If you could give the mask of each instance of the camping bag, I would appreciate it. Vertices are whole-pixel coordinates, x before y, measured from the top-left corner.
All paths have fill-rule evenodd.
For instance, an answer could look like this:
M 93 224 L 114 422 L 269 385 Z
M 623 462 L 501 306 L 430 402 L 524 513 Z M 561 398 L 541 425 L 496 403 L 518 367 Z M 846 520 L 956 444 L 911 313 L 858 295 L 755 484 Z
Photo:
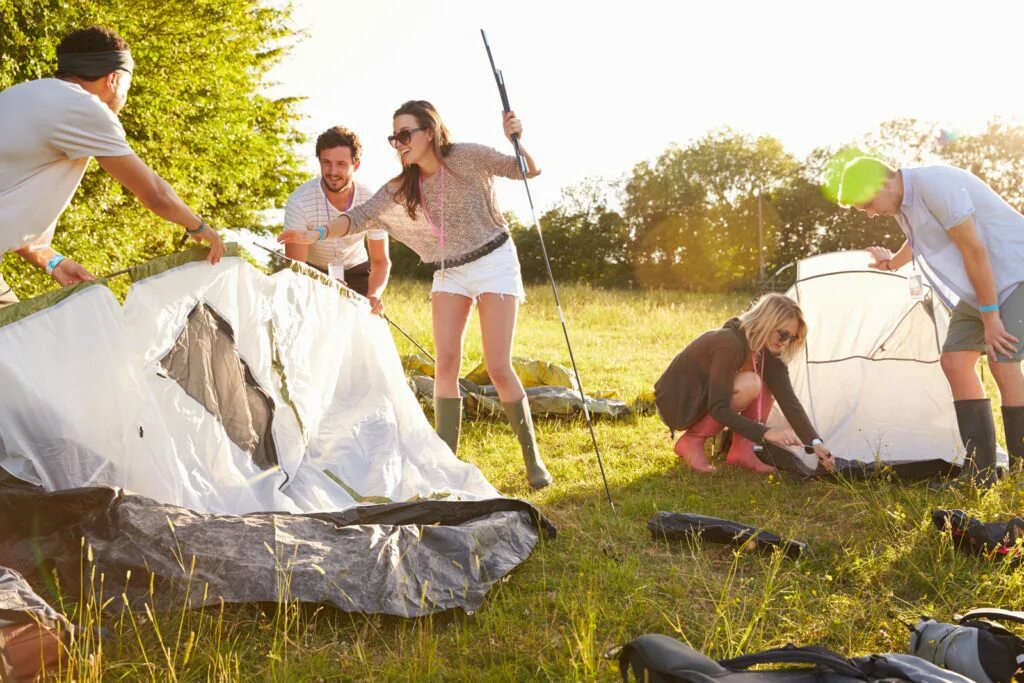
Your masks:
M 1006 522 L 996 522 L 984 523 L 961 510 L 933 510 L 932 517 L 933 523 L 939 531 L 949 530 L 956 548 L 969 553 L 987 555 L 995 559 L 1010 559 L 1016 562 L 1021 562 L 1023 553 L 1018 541 L 1024 537 L 1024 518 L 1016 517 Z
M 1024 682 L 1024 640 L 1000 625 L 984 620 L 991 619 L 1024 623 L 1024 612 L 1015 612 L 998 609 L 976 609 L 955 618 L 956 624 L 938 622 L 932 619 L 922 619 L 911 630 L 910 653 L 950 670 L 960 673 L 980 683 L 1010 683 L 1015 680 Z
M 850 683 L 857 681 L 897 683 L 969 683 L 969 679 L 957 673 L 945 670 L 920 658 L 907 655 L 874 655 L 850 659 L 823 648 L 787 646 L 726 660 L 715 661 L 681 642 L 661 634 L 648 634 L 623 645 L 618 654 L 620 674 L 624 683 L 628 683 L 631 674 L 640 683 Z M 793 666 L 765 671 L 748 671 L 751 667 L 765 664 Z
M 784 539 L 777 535 L 745 524 L 699 514 L 667 512 L 662 511 L 657 513 L 648 523 L 648 527 L 654 539 L 679 540 L 698 538 L 708 542 L 738 546 L 742 548 L 753 547 L 761 551 L 771 551 L 777 548 L 790 558 L 798 558 L 807 548 L 806 543 Z

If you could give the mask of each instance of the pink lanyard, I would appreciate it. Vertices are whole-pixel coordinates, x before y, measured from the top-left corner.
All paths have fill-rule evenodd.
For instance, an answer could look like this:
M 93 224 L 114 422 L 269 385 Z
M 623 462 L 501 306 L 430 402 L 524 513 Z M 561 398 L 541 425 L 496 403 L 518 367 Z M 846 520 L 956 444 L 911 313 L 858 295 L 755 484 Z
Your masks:
M 445 239 L 445 179 L 444 166 L 442 165 L 440 169 L 440 197 L 441 201 L 440 206 L 440 230 L 438 230 L 427 211 L 422 184 L 422 177 L 418 178 L 418 184 L 420 197 L 421 207 L 425 218 L 439 244 L 443 254 Z
M 764 368 L 763 355 L 760 370 L 758 367 L 758 358 L 760 354 L 755 353 L 752 358 L 753 370 L 759 377 L 761 381 L 760 384 L 761 387 L 758 395 L 756 399 L 757 406 L 756 409 L 756 419 L 758 422 L 762 422 L 762 417 L 763 399 L 765 390 L 764 379 Z

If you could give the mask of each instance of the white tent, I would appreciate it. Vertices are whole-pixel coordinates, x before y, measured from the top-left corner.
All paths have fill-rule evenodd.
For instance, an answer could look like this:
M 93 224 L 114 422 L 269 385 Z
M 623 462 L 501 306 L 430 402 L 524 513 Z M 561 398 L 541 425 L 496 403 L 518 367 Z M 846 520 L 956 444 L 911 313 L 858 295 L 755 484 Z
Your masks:
M 806 345 L 788 366 L 794 389 L 821 436 L 837 457 L 864 463 L 939 460 L 962 463 L 964 450 L 957 428 L 952 396 L 938 362 L 950 315 L 926 283 L 922 301 L 910 297 L 908 277 L 912 270 L 909 265 L 894 273 L 868 269 L 869 258 L 865 251 L 828 253 L 798 261 L 795 283 L 786 294 L 800 303 L 809 329 Z M 776 405 L 767 423 L 776 427 L 787 423 Z M 814 457 L 800 454 L 808 466 L 814 466 Z
M 449 608 L 477 609 L 489 588 L 528 557 L 542 532 L 553 535 L 555 529 L 527 502 L 503 498 L 474 465 L 456 458 L 430 426 L 408 384 L 386 322 L 371 314 L 367 302 L 307 268 L 265 274 L 245 261 L 235 249 L 215 267 L 201 261 L 204 251 L 196 249 L 131 268 L 133 283 L 123 306 L 102 282 L 65 289 L 0 310 L 0 467 L 21 481 L 8 486 L 0 470 L 0 514 L 9 524 L 0 539 L 0 557 L 30 580 L 47 575 L 38 558 L 53 562 L 66 586 L 78 585 L 84 546 L 107 591 L 137 606 L 153 598 L 165 607 L 284 599 L 331 604 L 346 610 L 415 616 Z M 155 574 L 154 583 L 128 580 L 129 570 Z

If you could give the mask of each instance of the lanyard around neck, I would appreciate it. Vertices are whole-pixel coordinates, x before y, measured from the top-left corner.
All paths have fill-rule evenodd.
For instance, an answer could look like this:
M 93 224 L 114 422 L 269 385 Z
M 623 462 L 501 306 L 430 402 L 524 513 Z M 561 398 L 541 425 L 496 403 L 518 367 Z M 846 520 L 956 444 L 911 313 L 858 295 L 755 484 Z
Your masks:
M 330 212 L 331 206 L 328 197 L 326 187 L 322 179 L 322 189 L 325 202 L 326 218 L 329 223 L 331 219 Z M 355 190 L 355 186 L 353 182 L 350 187 L 352 188 L 347 203 L 343 212 L 346 212 L 351 209 L 354 198 Z

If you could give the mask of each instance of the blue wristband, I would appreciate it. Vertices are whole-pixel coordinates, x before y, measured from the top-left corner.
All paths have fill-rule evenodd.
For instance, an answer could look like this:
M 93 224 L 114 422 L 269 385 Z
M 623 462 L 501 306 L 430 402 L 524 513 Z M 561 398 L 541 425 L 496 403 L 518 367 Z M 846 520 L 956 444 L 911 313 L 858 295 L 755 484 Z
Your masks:
M 994 312 L 998 312 L 1000 308 L 998 304 L 992 304 L 990 305 L 984 305 L 979 307 L 979 312 L 984 313 Z
M 327 230 L 325 226 L 316 226 L 315 229 L 320 233 L 319 241 L 326 240 Z
M 65 256 L 59 254 L 55 254 L 48 262 L 46 266 L 45 270 L 47 274 L 52 274 L 55 268 L 64 260 L 65 260 Z

